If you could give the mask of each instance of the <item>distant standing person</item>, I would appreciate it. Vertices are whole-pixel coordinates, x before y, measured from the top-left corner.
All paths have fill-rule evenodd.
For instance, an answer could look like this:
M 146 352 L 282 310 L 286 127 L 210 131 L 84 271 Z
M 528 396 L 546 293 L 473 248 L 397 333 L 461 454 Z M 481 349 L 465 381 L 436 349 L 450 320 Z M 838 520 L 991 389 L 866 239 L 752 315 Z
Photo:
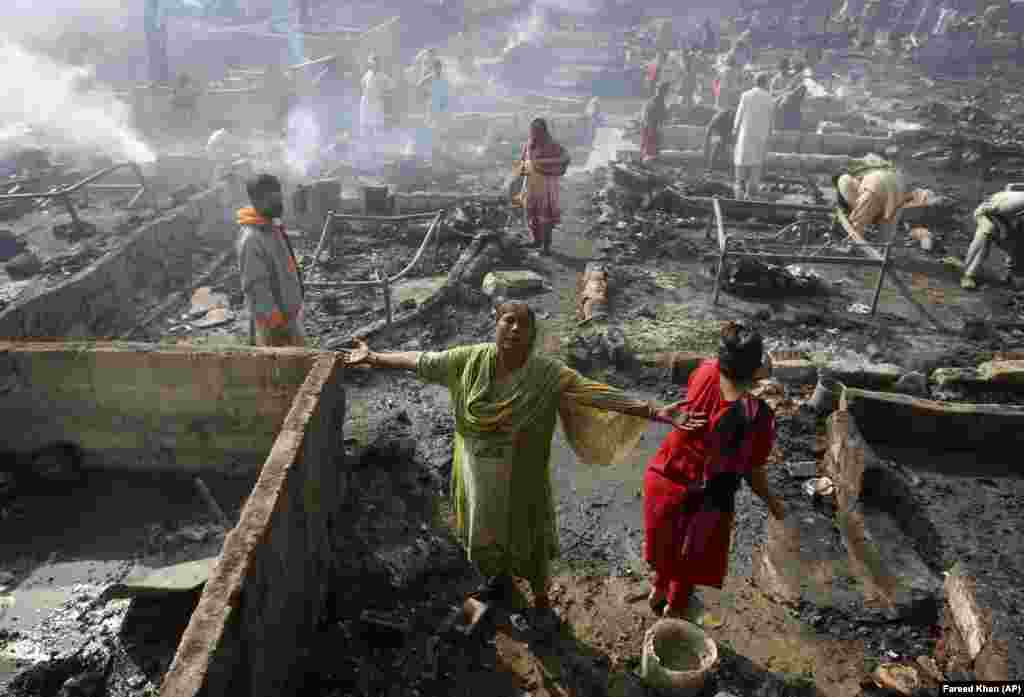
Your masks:
M 773 96 L 779 96 L 787 92 L 791 86 L 793 81 L 793 77 L 790 61 L 788 57 L 784 57 L 779 60 L 776 75 L 772 80 L 770 90 Z
M 735 195 L 737 199 L 748 199 L 759 192 L 767 148 L 768 139 L 772 131 L 775 105 L 768 90 L 769 84 L 769 74 L 763 73 L 757 77 L 755 86 L 742 95 L 735 117 L 734 126 Z
M 592 147 L 595 141 L 597 130 L 606 125 L 607 120 L 601 109 L 599 97 L 593 97 L 588 103 L 584 115 L 584 134 L 583 138 L 584 144 L 588 147 Z
M 391 78 L 380 70 L 380 62 L 378 56 L 371 56 L 368 62 L 368 68 L 362 79 L 362 96 L 360 104 L 360 133 L 365 138 L 375 138 L 380 132 L 384 126 L 385 98 L 394 89 L 394 83 Z
M 715 106 L 720 111 L 727 111 L 734 110 L 738 105 L 742 89 L 742 76 L 734 55 L 729 53 L 725 58 L 714 88 Z
M 425 126 L 421 129 L 419 134 L 420 138 L 419 149 L 421 153 L 434 160 L 439 151 L 439 140 L 440 132 L 446 122 L 449 109 L 449 98 L 450 84 L 443 74 L 443 62 L 439 59 L 435 59 L 433 66 L 433 73 L 429 80 L 428 89 L 429 99 Z
M 668 91 L 668 83 L 661 83 L 658 87 L 657 93 L 645 104 L 641 118 L 641 155 L 643 160 L 648 161 L 656 159 L 660 153 L 661 145 L 662 129 L 668 117 L 667 97 Z
M 807 87 L 803 84 L 798 84 L 788 92 L 779 96 L 775 101 L 776 113 L 775 117 L 777 130 L 798 131 L 802 129 L 802 106 L 807 93 Z
M 531 124 L 529 138 L 522 151 L 521 160 L 521 174 L 527 178 L 526 214 L 529 227 L 534 239 L 534 246 L 542 249 L 542 253 L 548 256 L 551 252 L 553 229 L 561 222 L 560 197 L 560 178 L 566 174 L 571 160 L 567 150 L 552 138 L 546 121 L 542 118 L 535 118 Z
M 680 66 L 681 76 L 679 84 L 679 94 L 681 101 L 681 106 L 684 111 L 688 111 L 693 107 L 694 101 L 694 97 L 697 87 L 697 80 L 696 63 L 694 52 L 690 50 L 680 52 Z
M 170 72 L 168 56 L 168 38 L 164 0 L 145 0 L 144 23 L 148 55 L 149 73 L 151 81 L 158 84 L 168 84 L 170 80 Z
M 648 66 L 646 76 L 646 87 L 648 95 L 652 98 L 657 93 L 660 77 L 665 63 L 667 59 L 667 55 L 664 51 L 660 51 L 656 57 Z
M 305 345 L 305 333 L 302 324 L 304 290 L 296 259 L 281 220 L 284 209 L 281 182 L 270 174 L 262 174 L 247 182 L 247 190 L 252 206 L 238 210 L 238 222 L 241 227 L 238 249 L 242 286 L 250 316 L 250 339 L 255 345 L 273 347 Z

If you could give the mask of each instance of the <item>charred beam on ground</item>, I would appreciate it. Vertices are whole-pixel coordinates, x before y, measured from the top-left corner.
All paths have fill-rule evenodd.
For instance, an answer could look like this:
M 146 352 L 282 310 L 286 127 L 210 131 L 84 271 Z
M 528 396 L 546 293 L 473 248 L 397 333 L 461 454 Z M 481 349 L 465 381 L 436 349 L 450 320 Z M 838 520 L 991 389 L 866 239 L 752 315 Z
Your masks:
M 609 276 L 605 265 L 597 263 L 588 263 L 584 271 L 578 275 L 577 290 L 578 299 L 577 306 L 577 316 L 580 323 L 598 319 L 606 319 L 609 314 L 608 294 L 609 290 Z

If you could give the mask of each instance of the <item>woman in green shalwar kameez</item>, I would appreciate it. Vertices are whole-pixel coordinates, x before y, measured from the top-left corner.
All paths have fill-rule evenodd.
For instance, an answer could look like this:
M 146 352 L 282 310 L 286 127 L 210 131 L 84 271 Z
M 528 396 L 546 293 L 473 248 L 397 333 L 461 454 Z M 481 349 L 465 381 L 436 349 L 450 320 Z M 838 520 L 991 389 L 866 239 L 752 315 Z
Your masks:
M 700 427 L 704 415 L 683 413 L 678 404 L 660 407 L 586 378 L 556 359 L 532 354 L 538 331 L 533 313 L 524 302 L 506 302 L 497 307 L 496 342 L 454 348 L 440 352 L 375 353 L 363 341 L 346 354 L 346 364 L 413 370 L 424 380 L 448 387 L 456 421 L 452 485 L 456 530 L 471 559 L 484 574 L 504 582 L 505 587 L 514 575 L 530 581 L 541 624 L 555 622 L 547 593 L 550 562 L 557 556 L 557 532 L 549 466 L 552 438 L 559 415 L 568 440 L 579 459 L 590 464 L 617 463 L 631 452 L 652 419 L 687 429 Z

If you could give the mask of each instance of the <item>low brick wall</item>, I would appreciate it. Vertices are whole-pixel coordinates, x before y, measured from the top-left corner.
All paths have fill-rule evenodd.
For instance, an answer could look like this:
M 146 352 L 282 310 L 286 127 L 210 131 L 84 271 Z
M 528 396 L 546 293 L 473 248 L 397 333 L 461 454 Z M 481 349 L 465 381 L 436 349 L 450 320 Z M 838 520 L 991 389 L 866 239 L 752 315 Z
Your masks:
M 227 250 L 237 236 L 237 228 L 228 214 L 238 204 L 227 183 L 192 196 L 182 205 L 136 229 L 125 244 L 71 278 L 36 295 L 16 302 L 0 313 L 0 338 L 17 340 L 104 337 L 111 337 L 131 328 L 139 318 L 133 301 L 141 291 L 154 290 L 163 293 L 185 289 L 196 272 L 193 254 L 200 242 Z
M 345 410 L 341 363 L 332 355 L 319 357 L 298 393 L 237 526 L 228 535 L 217 564 L 208 580 L 161 688 L 161 697 L 185 697 L 233 695 L 276 697 L 293 693 L 304 676 L 302 661 L 318 623 L 327 606 L 329 585 L 341 560 L 336 556 L 337 516 L 347 491 L 347 479 L 339 461 L 343 453 L 342 427 Z
M 148 344 L 37 344 L 0 342 L 0 419 L 4 424 L 0 448 L 25 453 L 62 440 L 77 443 L 85 452 L 85 467 L 132 470 L 209 471 L 236 473 L 257 471 L 271 449 L 300 387 L 319 354 L 301 349 L 262 350 L 253 348 L 205 349 L 186 347 L 158 347 Z
M 1024 426 L 1024 408 L 1005 405 L 941 402 L 906 395 L 847 388 L 844 393 L 844 406 L 856 417 L 857 423 L 868 439 L 874 442 L 933 448 L 997 450 L 1014 447 Z

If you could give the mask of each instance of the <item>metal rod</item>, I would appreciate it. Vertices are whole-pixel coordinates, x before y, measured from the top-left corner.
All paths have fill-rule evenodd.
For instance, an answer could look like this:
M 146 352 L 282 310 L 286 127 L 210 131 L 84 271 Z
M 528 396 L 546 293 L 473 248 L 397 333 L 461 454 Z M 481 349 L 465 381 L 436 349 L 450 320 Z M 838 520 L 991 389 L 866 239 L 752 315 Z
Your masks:
M 719 299 L 721 288 L 721 278 L 725 267 L 728 251 L 723 247 L 719 253 L 718 268 L 716 273 L 712 305 L 717 306 Z
M 332 211 L 328 211 L 324 223 L 321 236 L 314 254 L 313 262 L 310 266 L 310 271 L 319 264 L 320 255 L 324 245 L 330 226 L 333 213 Z
M 387 325 L 390 326 L 392 322 L 391 291 L 388 277 L 386 273 L 382 268 L 376 271 L 377 277 L 380 281 L 384 295 L 384 301 Z
M 26 199 L 41 200 L 52 198 L 62 198 L 74 193 L 83 187 L 87 187 L 96 181 L 111 174 L 116 171 L 127 168 L 132 170 L 139 180 L 139 186 L 145 189 L 147 184 L 141 169 L 135 162 L 124 162 L 100 170 L 74 184 L 64 187 L 56 187 L 49 192 L 41 193 L 11 194 L 0 194 L 0 201 L 11 200 L 22 200 Z M 153 206 L 157 209 L 157 203 L 154 195 Z
M 443 211 L 433 211 L 429 212 L 392 216 L 380 216 L 349 214 L 343 214 L 331 212 L 329 215 L 334 218 L 357 222 L 403 222 L 419 220 L 427 220 L 432 218 L 441 213 Z
M 127 205 L 128 208 L 134 208 L 137 204 L 141 197 L 146 194 L 146 188 L 140 188 L 134 196 L 130 200 Z
M 72 223 L 76 234 L 80 234 L 82 230 L 80 220 L 71 198 L 70 194 L 65 194 L 60 198 L 65 205 L 72 219 Z
M 890 257 L 890 248 L 886 247 L 885 249 L 877 283 L 875 289 L 871 306 L 871 316 L 875 315 L 881 292 Z
M 727 206 L 734 206 L 752 209 L 794 211 L 812 212 L 826 215 L 832 213 L 832 208 L 825 206 L 819 206 L 804 204 L 770 202 L 713 197 L 685 197 L 685 200 L 706 203 L 710 203 L 714 200 L 718 200 Z
M 753 252 L 744 252 L 730 249 L 729 256 L 794 263 L 823 264 L 844 264 L 852 266 L 864 266 L 877 267 L 881 265 L 881 260 L 867 259 L 856 257 L 824 257 L 775 253 Z
M 713 211 L 717 226 L 717 233 L 720 249 L 724 252 L 727 246 L 728 240 L 724 228 L 722 212 L 719 202 L 717 198 L 712 198 Z

